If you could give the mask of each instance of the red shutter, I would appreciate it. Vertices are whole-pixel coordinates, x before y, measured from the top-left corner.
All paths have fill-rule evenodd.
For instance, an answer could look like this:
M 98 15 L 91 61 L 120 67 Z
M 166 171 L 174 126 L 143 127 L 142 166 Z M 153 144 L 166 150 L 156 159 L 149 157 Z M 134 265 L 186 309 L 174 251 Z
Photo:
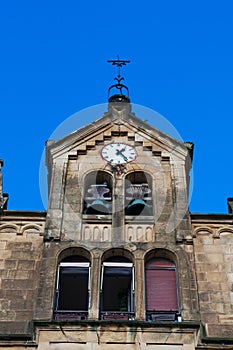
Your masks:
M 173 263 L 168 260 L 162 259 L 153 259 L 147 264 L 146 269 L 146 309 L 149 311 L 157 310 L 158 311 L 163 311 L 178 310 L 177 290 L 176 285 L 176 271 Z

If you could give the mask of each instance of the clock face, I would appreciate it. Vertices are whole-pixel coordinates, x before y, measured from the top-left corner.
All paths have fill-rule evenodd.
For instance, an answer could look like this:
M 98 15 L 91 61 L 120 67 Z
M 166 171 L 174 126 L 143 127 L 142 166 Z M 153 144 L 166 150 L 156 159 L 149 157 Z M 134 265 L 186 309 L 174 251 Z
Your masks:
M 112 143 L 107 145 L 102 149 L 101 154 L 103 158 L 104 159 L 108 162 L 112 164 L 112 165 L 123 164 L 133 161 L 136 157 L 136 153 L 135 149 L 131 146 L 127 145 L 123 143 Z

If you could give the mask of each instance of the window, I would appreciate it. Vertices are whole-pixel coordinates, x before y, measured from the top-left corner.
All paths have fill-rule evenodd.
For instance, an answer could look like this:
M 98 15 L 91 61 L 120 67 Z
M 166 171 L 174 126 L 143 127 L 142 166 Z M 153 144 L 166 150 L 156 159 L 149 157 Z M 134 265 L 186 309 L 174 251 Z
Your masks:
M 84 194 L 84 198 L 83 213 L 89 215 L 107 215 L 111 213 L 112 199 L 112 179 L 111 175 L 106 172 L 102 171 L 95 171 L 90 173 L 85 177 Z
M 89 296 L 90 274 L 90 264 L 85 258 L 77 256 L 73 256 L 66 258 L 59 264 L 58 269 L 56 291 L 55 310 L 54 315 L 56 320 L 69 320 L 74 319 L 76 320 L 87 319 L 88 312 Z
M 146 265 L 146 306 L 147 320 L 156 321 L 173 321 L 177 320 L 178 314 L 178 301 L 177 292 L 176 269 L 175 264 L 171 261 L 167 259 L 159 258 L 155 258 L 148 261 Z
M 150 175 L 143 172 L 134 172 L 126 175 L 125 188 L 125 194 L 126 192 L 125 201 L 125 215 L 134 216 L 142 215 L 143 216 L 148 216 L 153 215 L 152 204 L 152 179 Z
M 115 257 L 104 262 L 102 266 L 101 287 L 101 302 L 100 304 L 101 318 L 105 320 L 114 320 L 112 319 L 127 320 L 132 319 L 134 315 L 134 270 L 133 265 L 128 259 Z

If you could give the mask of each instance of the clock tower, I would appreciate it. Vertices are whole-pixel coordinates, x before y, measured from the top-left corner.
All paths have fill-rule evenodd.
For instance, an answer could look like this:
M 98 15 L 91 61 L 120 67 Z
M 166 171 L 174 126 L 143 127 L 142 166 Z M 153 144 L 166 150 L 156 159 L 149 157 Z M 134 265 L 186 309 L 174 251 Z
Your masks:
M 66 291 L 61 298 L 61 292 L 57 292 L 55 306 L 53 310 L 54 295 L 47 299 L 47 304 L 43 302 L 43 310 L 37 309 L 37 318 L 42 315 L 60 320 L 81 318 L 91 320 L 148 320 L 152 321 L 161 317 L 165 320 L 197 320 L 197 301 L 195 279 L 189 260 L 190 250 L 181 245 L 189 241 L 191 229 L 188 208 L 189 176 L 193 145 L 175 140 L 140 119 L 133 113 L 127 87 L 121 83 L 122 79 L 119 72 L 116 83 L 110 87 L 108 110 L 101 118 L 60 140 L 47 142 L 47 161 L 49 185 L 49 204 L 45 232 L 46 248 L 43 261 L 45 270 L 51 269 L 50 260 L 53 256 L 53 269 L 41 281 L 41 299 L 47 295 L 48 288 L 43 287 L 51 284 L 57 278 L 57 289 L 61 290 L 61 278 L 55 266 L 61 271 L 69 264 L 86 264 L 86 268 L 91 268 L 85 293 L 87 304 L 74 313 L 75 306 L 63 307 Z M 145 270 L 148 263 L 148 271 L 156 271 L 163 268 L 173 272 L 171 276 L 172 285 L 159 296 L 161 291 L 153 297 L 154 289 Z M 172 301 L 156 311 L 154 303 L 160 304 L 164 292 Z M 192 274 L 193 286 L 187 279 L 187 274 L 179 273 L 176 267 L 178 262 L 185 270 Z M 181 284 L 186 284 L 190 294 L 192 288 L 193 302 L 190 301 L 189 294 L 182 296 Z M 48 249 L 51 257 L 48 262 Z

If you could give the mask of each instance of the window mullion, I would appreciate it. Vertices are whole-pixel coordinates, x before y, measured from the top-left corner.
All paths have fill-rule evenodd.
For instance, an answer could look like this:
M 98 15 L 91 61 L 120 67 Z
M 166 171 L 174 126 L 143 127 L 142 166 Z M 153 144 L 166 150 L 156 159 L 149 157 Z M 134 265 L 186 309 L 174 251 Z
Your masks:
M 58 310 L 58 306 L 59 294 L 59 287 L 60 271 L 60 264 L 59 264 L 57 273 L 56 288 L 56 297 L 55 310 Z
M 90 307 L 90 293 L 91 279 L 91 268 L 89 265 L 88 272 L 88 310 Z
M 134 312 L 134 302 L 135 286 L 135 278 L 134 265 L 132 268 L 132 278 L 131 293 L 131 307 L 130 311 L 133 312 Z
M 101 284 L 100 289 L 102 293 L 103 285 L 103 281 L 104 269 L 104 265 L 102 265 L 101 276 Z

